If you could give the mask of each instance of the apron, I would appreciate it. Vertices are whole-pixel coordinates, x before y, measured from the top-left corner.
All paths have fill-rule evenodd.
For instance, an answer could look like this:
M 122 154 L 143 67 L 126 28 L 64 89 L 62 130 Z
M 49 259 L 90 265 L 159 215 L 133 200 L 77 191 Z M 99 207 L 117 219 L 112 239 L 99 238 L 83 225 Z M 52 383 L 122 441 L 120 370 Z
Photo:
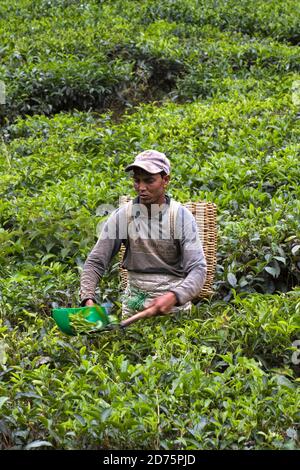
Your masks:
M 183 282 L 184 278 L 179 278 L 173 275 L 167 274 L 140 273 L 132 271 L 128 271 L 128 283 L 122 298 L 122 318 L 130 317 L 139 311 L 141 311 L 148 307 L 152 300 L 168 292 L 172 288 L 178 287 Z M 190 312 L 192 305 L 190 301 L 183 305 L 174 307 L 170 311 L 170 313 L 183 312 Z

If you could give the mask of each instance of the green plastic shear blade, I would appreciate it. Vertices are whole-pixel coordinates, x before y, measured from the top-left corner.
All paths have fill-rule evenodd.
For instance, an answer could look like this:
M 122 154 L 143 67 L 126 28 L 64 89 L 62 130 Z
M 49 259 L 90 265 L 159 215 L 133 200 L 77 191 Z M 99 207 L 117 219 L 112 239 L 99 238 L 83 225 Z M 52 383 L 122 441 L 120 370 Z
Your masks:
M 104 307 L 97 305 L 88 307 L 72 308 L 61 308 L 52 310 L 52 316 L 60 330 L 66 334 L 72 336 L 74 336 L 80 333 L 85 333 L 87 334 L 91 332 L 105 330 L 111 323 Z

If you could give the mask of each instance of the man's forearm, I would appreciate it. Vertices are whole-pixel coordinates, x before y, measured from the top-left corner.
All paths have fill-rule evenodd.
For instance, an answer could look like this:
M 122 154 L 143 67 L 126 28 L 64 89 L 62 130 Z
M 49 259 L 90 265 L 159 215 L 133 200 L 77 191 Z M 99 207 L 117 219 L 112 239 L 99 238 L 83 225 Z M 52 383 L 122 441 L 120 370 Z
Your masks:
M 95 300 L 95 291 L 98 283 L 103 273 L 99 272 L 99 270 L 92 261 L 88 259 L 85 264 L 81 277 L 80 282 L 80 298 L 82 303 L 85 300 L 90 299 Z
M 121 242 L 119 240 L 99 239 L 97 243 L 89 255 L 84 265 L 83 271 L 81 275 L 80 284 L 80 296 L 81 302 L 88 299 L 95 300 L 95 292 L 100 278 L 102 277 L 112 258 L 116 253 L 119 250 Z
M 207 265 L 203 249 L 195 219 L 191 213 L 186 208 L 182 208 L 182 210 L 178 213 L 176 229 L 178 233 L 181 245 L 182 260 L 183 271 L 186 275 L 180 285 L 170 289 L 176 296 L 178 306 L 183 305 L 194 298 L 197 297 L 205 282 L 207 271 Z
M 178 305 L 183 305 L 187 302 L 190 301 L 198 295 L 204 284 L 206 279 L 207 267 L 204 259 L 203 262 L 192 269 L 180 285 L 180 286 L 170 289 L 170 291 L 174 293 L 178 301 Z

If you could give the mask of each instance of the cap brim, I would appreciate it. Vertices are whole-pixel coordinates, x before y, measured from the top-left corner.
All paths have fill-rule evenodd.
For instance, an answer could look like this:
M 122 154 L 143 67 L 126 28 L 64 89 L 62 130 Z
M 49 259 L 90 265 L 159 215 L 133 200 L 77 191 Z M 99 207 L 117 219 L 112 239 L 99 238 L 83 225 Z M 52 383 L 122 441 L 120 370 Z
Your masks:
M 125 168 L 125 172 L 127 172 L 134 169 L 134 168 L 138 168 L 142 169 L 148 173 L 152 174 L 156 174 L 161 172 L 162 171 L 164 170 L 155 168 L 157 169 L 152 168 L 152 170 L 150 170 L 148 165 L 147 164 L 143 165 L 142 163 L 140 164 L 132 164 L 128 166 Z

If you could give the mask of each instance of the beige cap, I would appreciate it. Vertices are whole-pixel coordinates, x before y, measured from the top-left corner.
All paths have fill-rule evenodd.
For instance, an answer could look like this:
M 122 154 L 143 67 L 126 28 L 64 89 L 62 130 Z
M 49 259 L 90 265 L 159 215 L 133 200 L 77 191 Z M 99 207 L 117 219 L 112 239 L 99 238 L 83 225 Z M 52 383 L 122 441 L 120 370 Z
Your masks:
M 170 162 L 164 153 L 159 152 L 155 150 L 146 150 L 137 155 L 133 163 L 126 167 L 125 170 L 126 172 L 138 167 L 144 170 L 149 173 L 154 174 L 159 173 L 163 170 L 168 176 L 170 173 Z

